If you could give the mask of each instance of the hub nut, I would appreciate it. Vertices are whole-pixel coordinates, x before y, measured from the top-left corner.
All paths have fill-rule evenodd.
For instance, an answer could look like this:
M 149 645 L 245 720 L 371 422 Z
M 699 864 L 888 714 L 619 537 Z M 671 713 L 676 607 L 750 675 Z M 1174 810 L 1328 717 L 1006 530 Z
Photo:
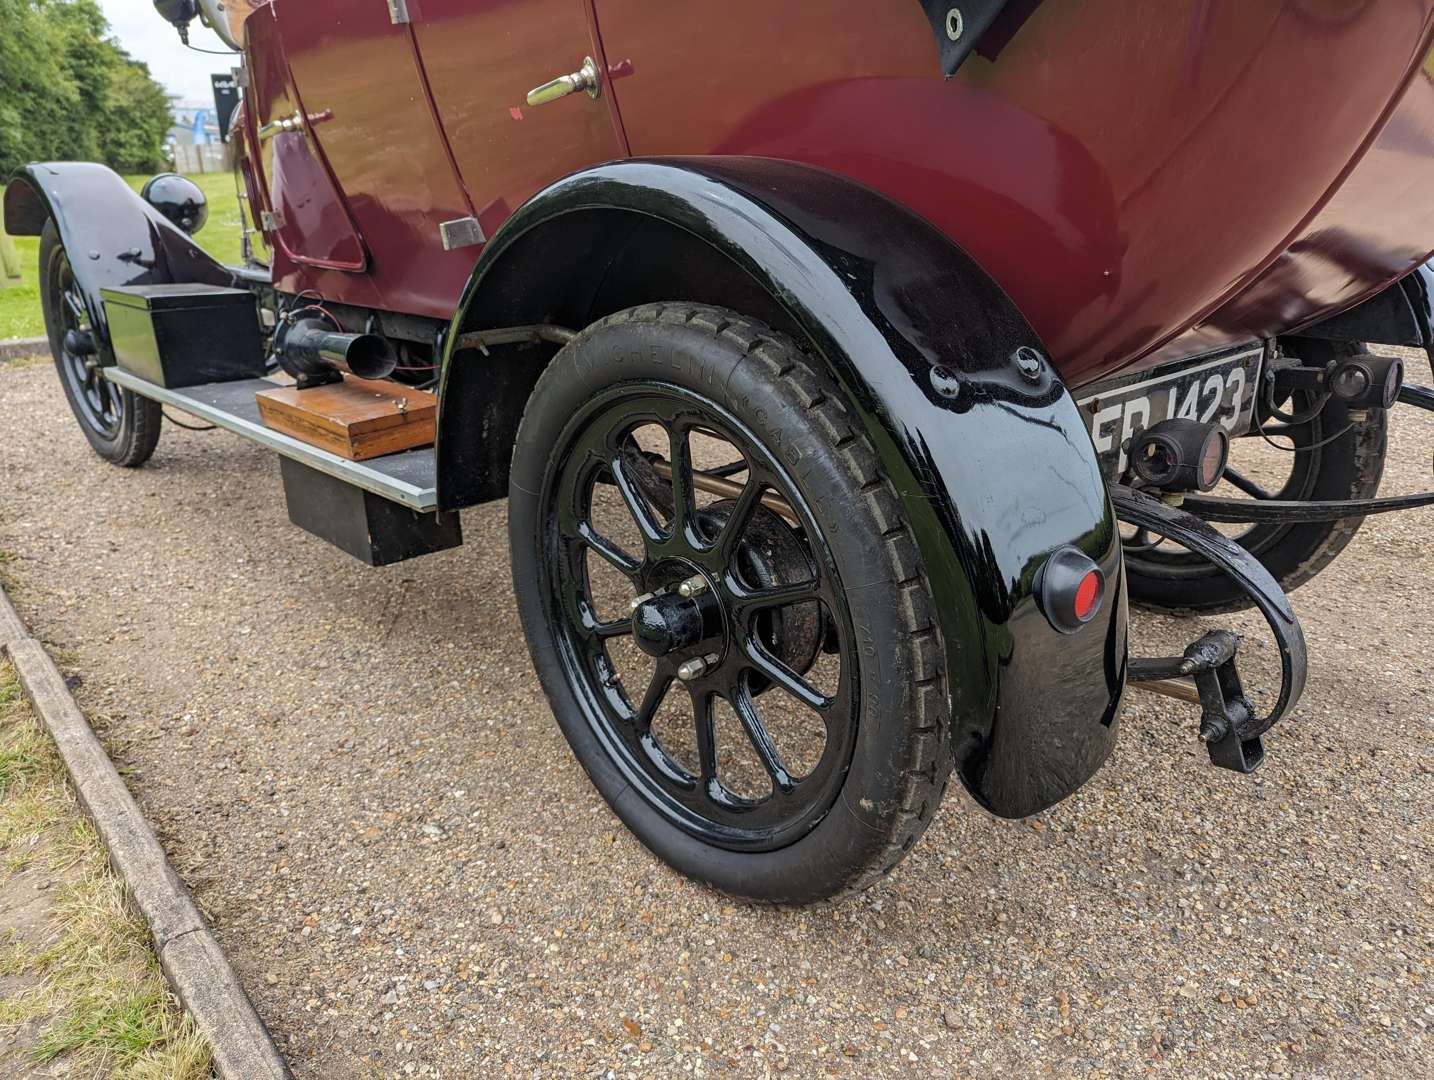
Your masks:
M 705 578 L 699 575 L 694 576 L 681 582 L 678 587 L 678 592 L 682 597 L 689 598 L 697 596 L 707 591 L 708 584 Z
M 717 660 L 717 656 L 704 656 L 689 659 L 678 666 L 676 672 L 679 679 L 685 682 L 690 681 L 704 674 Z

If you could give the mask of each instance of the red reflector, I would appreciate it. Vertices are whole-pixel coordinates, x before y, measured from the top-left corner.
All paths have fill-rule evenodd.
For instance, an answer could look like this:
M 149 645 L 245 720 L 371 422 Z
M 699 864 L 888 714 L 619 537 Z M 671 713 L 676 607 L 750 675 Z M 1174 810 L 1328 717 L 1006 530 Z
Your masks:
M 1051 553 L 1034 582 L 1037 604 L 1053 628 L 1062 634 L 1074 634 L 1097 616 L 1103 599 L 1105 584 L 1104 575 L 1095 562 L 1074 546 L 1065 546 Z
M 1101 591 L 1101 573 L 1097 570 L 1091 570 L 1084 576 L 1079 585 L 1074 598 L 1074 614 L 1078 620 L 1085 621 L 1092 615 L 1099 603 Z

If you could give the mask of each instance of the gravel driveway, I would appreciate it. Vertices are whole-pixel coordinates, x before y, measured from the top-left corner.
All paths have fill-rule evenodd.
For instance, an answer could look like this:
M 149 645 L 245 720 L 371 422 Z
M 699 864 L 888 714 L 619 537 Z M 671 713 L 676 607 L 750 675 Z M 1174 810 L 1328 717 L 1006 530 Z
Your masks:
M 1428 1075 L 1434 1014 L 1434 641 L 1431 637 L 1434 511 L 1371 520 L 1342 559 L 1294 599 L 1311 642 L 1312 674 L 1302 707 L 1270 740 L 1267 765 L 1251 779 L 1209 768 L 1189 706 L 1133 695 L 1113 761 L 1077 796 L 1033 820 L 998 822 L 956 792 L 911 857 L 882 886 L 842 903 L 786 911 L 738 906 L 665 870 L 610 815 L 563 743 L 531 670 L 512 601 L 502 503 L 464 512 L 464 548 L 375 571 L 287 524 L 275 458 L 227 434 L 167 429 L 153 462 L 136 472 L 106 466 L 87 449 L 47 363 L 0 367 L 0 541 L 21 613 L 83 680 L 79 701 L 102 721 L 141 804 L 215 923 L 220 939 L 299 1076 L 822 1076 Z M 1427 489 L 1434 421 L 1400 410 L 1387 493 Z M 1211 625 L 1136 616 L 1139 651 L 1174 650 Z M 1273 648 L 1249 643 L 1246 684 L 1270 685 Z

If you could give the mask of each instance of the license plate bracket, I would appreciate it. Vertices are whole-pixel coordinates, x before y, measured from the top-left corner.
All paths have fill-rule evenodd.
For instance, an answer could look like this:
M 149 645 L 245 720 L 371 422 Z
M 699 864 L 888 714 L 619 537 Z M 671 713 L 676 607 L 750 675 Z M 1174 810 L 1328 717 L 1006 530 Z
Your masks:
M 1257 343 L 1187 359 L 1134 375 L 1083 388 L 1076 399 L 1088 424 L 1102 472 L 1109 482 L 1119 481 L 1128 470 L 1131 441 L 1144 429 L 1169 418 L 1186 417 L 1205 423 L 1216 423 L 1233 438 L 1250 430 L 1257 387 L 1265 347 Z

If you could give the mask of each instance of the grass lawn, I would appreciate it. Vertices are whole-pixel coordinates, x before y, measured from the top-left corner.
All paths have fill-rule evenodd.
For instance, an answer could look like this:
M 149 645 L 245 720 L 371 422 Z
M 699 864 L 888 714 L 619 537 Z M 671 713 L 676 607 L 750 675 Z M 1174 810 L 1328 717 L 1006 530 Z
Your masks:
M 9 665 L 0 661 L 0 903 L 13 917 L 0 935 L 0 979 L 7 991 L 0 1003 L 0 1071 L 12 1076 L 31 1075 L 31 1067 L 50 1063 L 66 1075 L 141 1080 L 203 1080 L 211 1076 L 210 1050 L 166 989 L 145 924 L 130 910 L 122 883 L 110 871 L 102 845 L 67 784 L 63 767 L 46 732 L 32 715 Z M 30 901 L 38 884 L 40 900 Z
M 23 269 L 19 286 L 0 287 L 0 340 L 43 336 L 45 331 L 40 306 L 37 278 L 39 237 L 13 237 Z M 199 245 L 217 259 L 226 263 L 239 263 L 241 222 L 233 174 L 228 172 L 190 176 L 200 186 L 208 199 L 209 213 L 207 225 L 195 236 Z M 126 180 L 137 192 L 149 177 L 145 176 L 128 176 Z

